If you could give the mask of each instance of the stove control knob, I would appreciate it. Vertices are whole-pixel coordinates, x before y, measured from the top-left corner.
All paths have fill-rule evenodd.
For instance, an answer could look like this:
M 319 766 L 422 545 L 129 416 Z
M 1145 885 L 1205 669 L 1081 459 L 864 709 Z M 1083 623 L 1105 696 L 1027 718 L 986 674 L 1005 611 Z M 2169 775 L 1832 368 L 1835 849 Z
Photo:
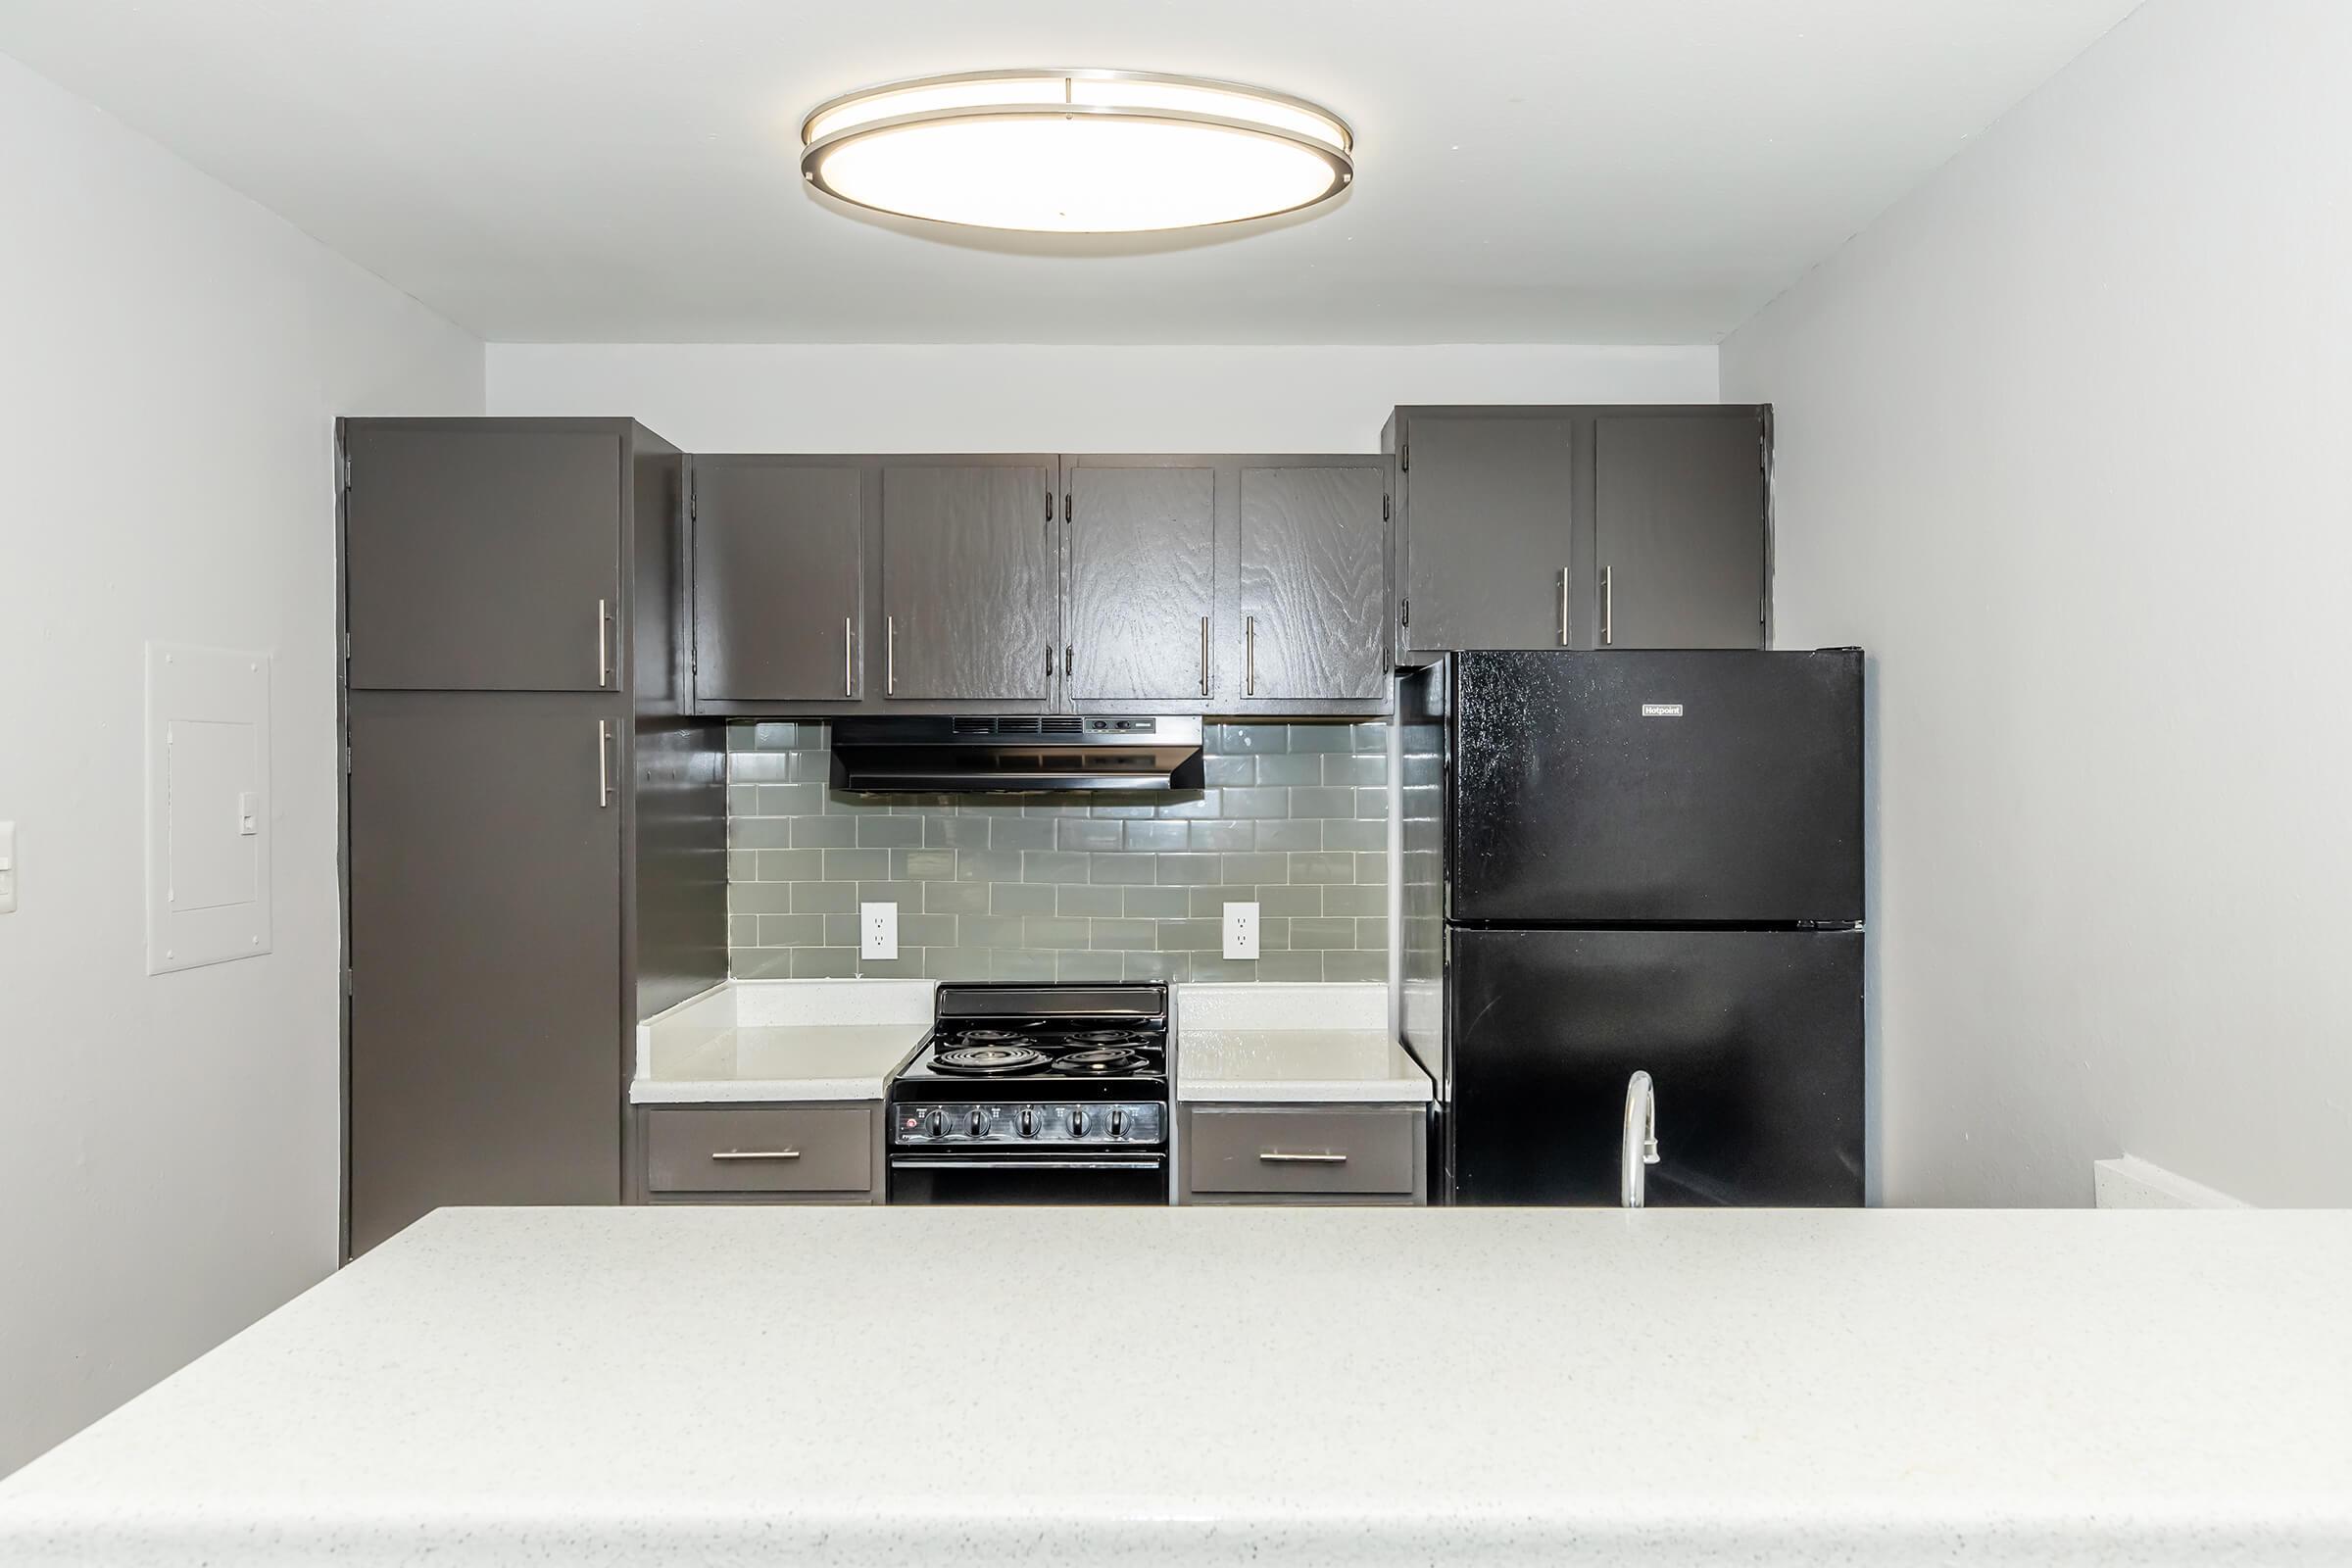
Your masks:
M 987 1122 L 984 1114 L 978 1107 L 969 1111 L 968 1122 L 969 1135 L 975 1138 L 981 1137 L 986 1130 Z
M 1128 1115 L 1125 1107 L 1113 1107 L 1109 1117 L 1109 1132 L 1111 1137 L 1116 1138 L 1124 1137 L 1127 1131 Z
M 943 1136 L 946 1128 L 946 1119 L 943 1111 L 935 1109 L 929 1113 L 927 1120 L 927 1129 L 930 1136 L 936 1138 Z
M 1032 1109 L 1024 1108 L 1019 1112 L 1018 1129 L 1023 1138 L 1034 1137 L 1037 1131 L 1036 1115 Z
M 1073 1138 L 1081 1138 L 1085 1135 L 1087 1120 L 1085 1110 L 1073 1107 L 1069 1112 L 1068 1123 L 1070 1133 Z

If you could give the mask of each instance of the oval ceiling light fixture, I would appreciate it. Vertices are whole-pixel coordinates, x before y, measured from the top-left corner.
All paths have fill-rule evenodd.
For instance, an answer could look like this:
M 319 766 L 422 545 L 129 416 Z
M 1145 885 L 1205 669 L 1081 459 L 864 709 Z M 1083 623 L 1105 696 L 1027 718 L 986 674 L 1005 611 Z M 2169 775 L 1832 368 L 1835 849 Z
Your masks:
M 1222 224 L 1293 212 L 1332 198 L 1348 188 L 1353 175 L 1351 132 L 1332 112 L 1290 95 L 1234 83 L 1144 72 L 1070 69 L 976 72 L 898 81 L 850 93 L 819 106 L 804 122 L 802 170 L 808 182 L 836 199 L 890 214 L 969 226 L 1061 233 L 1139 232 Z

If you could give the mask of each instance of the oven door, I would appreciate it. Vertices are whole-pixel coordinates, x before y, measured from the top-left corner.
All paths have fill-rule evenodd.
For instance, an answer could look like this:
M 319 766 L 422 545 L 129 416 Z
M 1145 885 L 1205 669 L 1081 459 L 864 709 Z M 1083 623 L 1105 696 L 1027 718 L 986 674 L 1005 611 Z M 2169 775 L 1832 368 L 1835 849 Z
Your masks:
M 895 1204 L 1024 1204 L 1041 1205 L 1165 1204 L 1170 1201 L 1167 1156 L 1163 1152 L 973 1153 L 966 1154 L 894 1153 L 890 1160 L 888 1200 Z

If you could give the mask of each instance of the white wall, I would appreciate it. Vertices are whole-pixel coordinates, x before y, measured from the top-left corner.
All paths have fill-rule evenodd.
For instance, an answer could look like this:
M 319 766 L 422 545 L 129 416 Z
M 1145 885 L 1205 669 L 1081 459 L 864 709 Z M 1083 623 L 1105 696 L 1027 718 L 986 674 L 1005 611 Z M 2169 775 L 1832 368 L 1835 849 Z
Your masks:
M 2352 418 L 2352 9 L 2327 0 L 2154 0 L 1724 345 L 1725 396 L 1778 405 L 1778 636 L 1785 646 L 1862 643 L 1874 660 L 1880 1128 L 1884 1198 L 1894 1203 L 2087 1203 L 2093 1157 L 2130 1152 L 2255 1203 L 2352 1203 L 2352 466 L 2344 455 Z
M 488 412 L 508 415 L 630 414 L 689 451 L 1375 452 L 1388 412 L 1397 404 L 1462 402 L 1716 402 L 1716 351 L 1713 347 L 1623 348 L 1571 346 L 1232 347 L 798 345 L 492 345 L 489 351 Z
M 0 817 L 20 824 L 21 907 L 0 917 L 0 1473 L 23 1461 L 328 1273 L 336 1258 L 339 1175 L 331 420 L 337 413 L 479 412 L 481 344 L 16 63 L 0 58 Z M 142 642 L 154 638 L 273 651 L 273 955 L 149 979 L 142 937 Z

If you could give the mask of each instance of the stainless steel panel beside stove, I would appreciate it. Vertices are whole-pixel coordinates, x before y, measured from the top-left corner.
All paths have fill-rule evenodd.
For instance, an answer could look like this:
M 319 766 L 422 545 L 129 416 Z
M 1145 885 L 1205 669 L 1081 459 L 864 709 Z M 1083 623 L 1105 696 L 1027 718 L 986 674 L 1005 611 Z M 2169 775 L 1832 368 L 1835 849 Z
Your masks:
M 934 1032 L 892 1083 L 890 1098 L 890 1201 L 907 1203 L 1165 1203 L 1168 1200 L 1170 1096 L 1167 1069 L 1167 990 L 1163 983 L 1129 986 L 943 984 L 936 995 Z

